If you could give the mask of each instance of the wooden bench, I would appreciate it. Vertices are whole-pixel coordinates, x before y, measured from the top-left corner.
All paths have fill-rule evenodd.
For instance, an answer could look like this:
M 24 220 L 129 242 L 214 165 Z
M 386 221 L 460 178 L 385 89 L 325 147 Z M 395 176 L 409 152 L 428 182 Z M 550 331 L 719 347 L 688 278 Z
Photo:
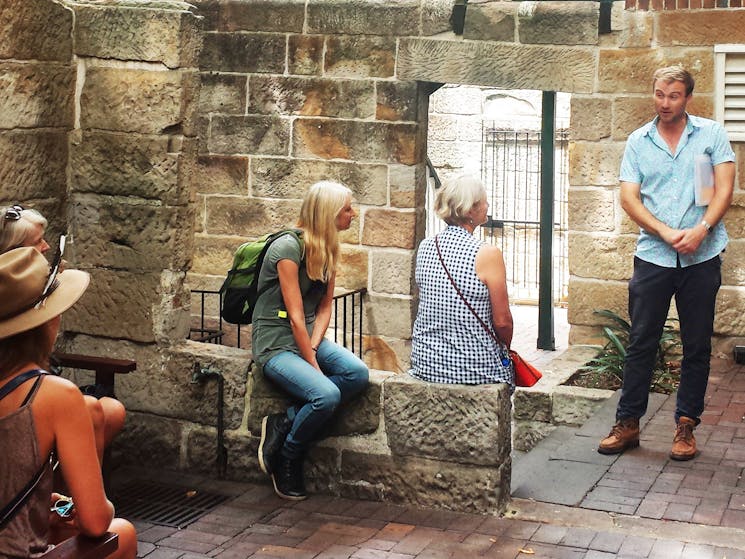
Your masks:
M 52 358 L 62 367 L 64 367 L 87 370 L 91 370 L 95 372 L 95 383 L 104 386 L 110 394 L 114 395 L 115 375 L 128 373 L 136 370 L 136 363 L 134 360 L 122 359 L 117 359 L 95 356 L 58 352 L 54 352 Z
M 112 532 L 108 532 L 99 538 L 93 538 L 81 535 L 74 536 L 63 541 L 50 550 L 40 556 L 44 559 L 101 559 L 106 557 L 118 549 L 118 535 Z

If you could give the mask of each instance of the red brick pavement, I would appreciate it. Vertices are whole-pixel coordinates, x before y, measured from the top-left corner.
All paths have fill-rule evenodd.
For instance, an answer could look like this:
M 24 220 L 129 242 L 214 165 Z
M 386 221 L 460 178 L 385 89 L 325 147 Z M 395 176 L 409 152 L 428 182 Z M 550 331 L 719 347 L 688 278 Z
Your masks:
M 695 432 L 699 453 L 693 461 L 677 462 L 669 459 L 668 455 L 674 431 L 675 394 L 671 395 L 642 431 L 640 447 L 621 456 L 587 496 L 582 505 L 588 508 L 633 514 L 647 518 L 682 521 L 698 524 L 745 529 L 745 482 L 742 478 L 745 463 L 745 368 L 725 359 L 713 359 L 706 399 L 706 409 Z

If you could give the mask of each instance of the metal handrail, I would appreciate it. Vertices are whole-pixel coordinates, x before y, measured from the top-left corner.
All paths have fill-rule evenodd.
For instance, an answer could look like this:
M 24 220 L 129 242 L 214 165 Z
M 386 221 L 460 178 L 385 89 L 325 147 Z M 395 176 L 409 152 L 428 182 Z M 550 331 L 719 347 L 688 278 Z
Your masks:
M 333 314 L 331 326 L 334 333 L 334 340 L 362 358 L 363 307 L 364 296 L 367 292 L 366 287 L 342 293 L 333 297 Z M 210 317 L 207 313 L 208 303 L 213 303 L 208 306 L 219 310 L 222 306 L 222 296 L 220 291 L 210 290 L 192 289 L 191 294 L 200 296 L 198 326 L 190 328 L 188 339 L 193 341 L 237 347 L 242 347 L 241 341 L 243 326 L 230 324 L 224 321 L 220 315 Z M 341 305 L 341 313 L 338 311 Z M 216 322 L 217 327 L 213 327 Z

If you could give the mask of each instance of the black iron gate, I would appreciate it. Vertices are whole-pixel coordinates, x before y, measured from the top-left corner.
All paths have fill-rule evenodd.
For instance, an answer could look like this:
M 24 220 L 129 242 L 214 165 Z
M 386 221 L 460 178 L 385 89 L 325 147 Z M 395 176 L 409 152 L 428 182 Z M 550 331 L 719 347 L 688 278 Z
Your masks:
M 490 207 L 490 221 L 481 228 L 481 236 L 502 249 L 505 260 L 510 301 L 514 303 L 537 301 L 539 292 L 540 228 L 540 189 L 541 133 L 537 130 L 510 130 L 498 129 L 484 122 L 482 138 L 482 180 L 486 186 Z M 567 237 L 568 177 L 568 130 L 557 130 L 555 134 L 555 184 L 553 252 L 554 304 L 562 304 L 568 300 L 568 241 Z

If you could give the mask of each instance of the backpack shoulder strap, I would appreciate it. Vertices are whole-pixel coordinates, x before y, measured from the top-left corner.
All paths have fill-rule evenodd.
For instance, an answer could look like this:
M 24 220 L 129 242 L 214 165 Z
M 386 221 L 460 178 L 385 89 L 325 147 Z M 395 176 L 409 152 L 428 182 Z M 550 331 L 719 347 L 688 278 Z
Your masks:
M 3 386 L 0 390 L 0 400 L 12 392 L 22 384 L 31 378 L 47 374 L 47 371 L 40 369 L 34 369 L 16 376 Z M 24 406 L 28 399 L 28 395 L 27 398 L 24 402 Z

